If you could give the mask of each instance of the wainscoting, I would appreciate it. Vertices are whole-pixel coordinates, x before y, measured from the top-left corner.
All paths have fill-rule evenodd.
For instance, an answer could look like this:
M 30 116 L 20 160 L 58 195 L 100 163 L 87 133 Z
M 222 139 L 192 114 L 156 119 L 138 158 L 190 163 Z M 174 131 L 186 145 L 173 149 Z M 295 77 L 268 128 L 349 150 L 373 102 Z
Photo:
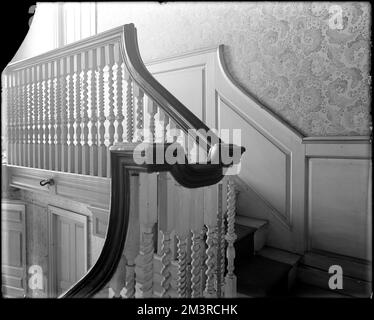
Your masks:
M 223 46 L 152 62 L 146 64 L 159 81 L 212 128 L 223 129 L 241 129 L 241 141 L 248 151 L 243 155 L 241 170 L 238 181 L 239 190 L 238 211 L 239 215 L 269 220 L 270 224 L 268 245 L 302 254 L 308 251 L 324 251 L 366 260 L 371 260 L 368 247 L 371 237 L 369 233 L 370 219 L 370 198 L 369 193 L 371 157 L 370 143 L 368 137 L 304 137 L 254 99 L 237 85 L 226 71 L 223 54 Z

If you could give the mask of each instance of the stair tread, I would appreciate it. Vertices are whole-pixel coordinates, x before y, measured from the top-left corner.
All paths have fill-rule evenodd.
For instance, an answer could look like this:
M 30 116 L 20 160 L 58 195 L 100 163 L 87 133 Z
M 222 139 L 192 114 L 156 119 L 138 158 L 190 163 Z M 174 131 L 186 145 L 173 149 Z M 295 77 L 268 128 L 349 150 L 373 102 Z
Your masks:
M 262 296 L 274 294 L 283 290 L 287 290 L 288 272 L 292 269 L 290 265 L 270 259 L 259 256 L 255 256 L 251 257 L 247 257 L 239 260 L 235 268 L 238 281 L 238 293 L 254 296 Z
M 247 226 L 238 224 L 235 224 L 235 232 L 237 236 L 236 242 L 238 242 L 243 239 L 247 236 L 253 234 L 258 229 L 251 227 Z
M 258 229 L 268 225 L 268 221 L 266 220 L 258 219 L 245 216 L 238 215 L 237 217 L 236 215 L 236 224 L 245 226 L 252 227 Z
M 277 261 L 288 264 L 293 266 L 294 265 L 298 263 L 301 257 L 300 255 L 296 254 L 283 250 L 275 248 L 269 247 L 265 247 L 257 253 L 259 255 L 265 258 L 271 259 Z

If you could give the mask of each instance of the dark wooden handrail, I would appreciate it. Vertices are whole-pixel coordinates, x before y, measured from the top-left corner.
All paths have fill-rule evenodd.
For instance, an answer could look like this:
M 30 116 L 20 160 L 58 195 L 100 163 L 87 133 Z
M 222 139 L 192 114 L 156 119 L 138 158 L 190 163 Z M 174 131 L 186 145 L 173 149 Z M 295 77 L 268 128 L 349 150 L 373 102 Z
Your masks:
M 124 25 L 123 39 L 122 40 L 124 45 L 121 49 L 127 69 L 133 78 L 144 91 L 177 123 L 184 132 L 186 132 L 190 129 L 201 130 L 207 132 L 211 129 L 173 95 L 155 79 L 145 66 L 140 55 L 137 38 L 137 31 L 133 23 Z M 199 140 L 198 144 L 208 152 L 212 145 L 205 135 L 201 135 L 200 131 Z M 221 143 L 221 139 L 212 132 L 209 133 L 213 141 Z
M 59 298 L 82 297 L 80 298 L 92 297 L 102 289 L 112 277 L 116 270 L 124 248 L 128 227 L 131 190 L 129 189 L 130 175 L 145 172 L 151 173 L 165 171 L 169 172 L 179 184 L 187 188 L 194 188 L 212 185 L 218 183 L 223 177 L 223 169 L 226 165 L 219 162 L 215 164 L 211 163 L 208 154 L 208 160 L 206 164 L 180 164 L 169 165 L 165 164 L 137 164 L 134 160 L 134 152 L 139 152 L 135 149 L 138 143 L 128 143 L 111 147 L 111 175 L 112 179 L 111 188 L 111 201 L 109 223 L 105 242 L 100 255 L 94 266 L 88 271 L 86 275 Z M 121 52 L 127 69 L 135 82 L 179 125 L 182 130 L 186 132 L 190 129 L 201 130 L 197 133 L 199 145 L 203 147 L 207 152 L 212 149 L 212 143 L 201 131 L 208 132 L 210 128 L 198 118 L 155 79 L 146 68 L 139 54 L 136 29 L 132 23 L 123 27 Z M 218 142 L 218 151 L 224 143 L 213 133 L 209 132 L 211 138 Z M 152 151 L 158 146 L 157 142 L 146 146 Z M 229 145 L 230 151 L 232 149 L 237 146 Z M 241 154 L 246 150 L 241 146 Z
M 83 278 L 78 281 L 73 287 L 60 296 L 60 298 L 86 298 L 94 296 L 97 293 L 109 282 L 115 272 L 121 257 L 124 247 L 129 223 L 131 190 L 129 189 L 130 175 L 145 172 L 149 173 L 166 171 L 170 173 L 178 183 L 187 188 L 193 188 L 211 185 L 218 183 L 223 177 L 223 165 L 201 164 L 181 164 L 177 165 L 161 164 L 137 164 L 134 160 L 134 156 L 137 151 L 136 147 L 139 143 L 127 143 L 119 146 L 114 146 L 111 153 L 112 178 L 111 189 L 111 201 L 109 223 L 106 237 L 102 251 L 98 259 L 94 265 Z M 157 143 L 147 144 L 147 148 L 152 154 L 157 148 Z

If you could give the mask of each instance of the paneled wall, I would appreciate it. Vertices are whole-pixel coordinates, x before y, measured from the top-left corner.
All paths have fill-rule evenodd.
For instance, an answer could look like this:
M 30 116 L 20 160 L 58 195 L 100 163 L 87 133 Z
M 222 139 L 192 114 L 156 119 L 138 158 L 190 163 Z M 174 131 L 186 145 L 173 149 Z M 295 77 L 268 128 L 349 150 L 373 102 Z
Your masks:
M 308 141 L 306 143 L 308 167 L 307 189 L 308 193 L 308 250 L 313 251 L 324 251 L 371 261 L 371 224 L 370 197 L 371 161 L 368 156 L 370 151 L 369 145 L 349 144 L 343 141 L 340 143 L 328 141 Z
M 270 221 L 268 245 L 279 248 L 300 253 L 304 253 L 308 251 L 342 255 L 364 260 L 370 260 L 370 225 L 371 213 L 369 208 L 371 204 L 369 179 L 371 160 L 370 140 L 366 136 L 328 137 L 311 137 L 305 138 L 273 114 L 269 112 L 256 100 L 249 96 L 236 85 L 230 77 L 222 58 L 222 48 L 212 48 L 149 63 L 148 67 L 157 79 L 211 127 L 221 129 L 241 129 L 241 143 L 247 149 L 242 158 L 241 169 L 237 183 L 240 192 L 238 198 L 238 214 Z

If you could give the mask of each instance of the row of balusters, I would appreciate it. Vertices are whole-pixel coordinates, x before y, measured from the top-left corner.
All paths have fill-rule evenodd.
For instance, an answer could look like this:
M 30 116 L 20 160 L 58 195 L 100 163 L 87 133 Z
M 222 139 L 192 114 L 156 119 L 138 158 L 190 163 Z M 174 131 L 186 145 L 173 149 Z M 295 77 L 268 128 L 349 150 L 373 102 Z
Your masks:
M 114 43 L 51 61 L 34 65 L 6 74 L 3 79 L 3 96 L 7 106 L 7 164 L 104 177 L 110 177 L 110 158 L 109 147 L 115 143 L 141 141 L 146 138 L 150 141 L 171 139 L 175 142 L 182 132 L 174 121 L 137 85 L 128 72 L 122 60 L 118 44 Z
M 100 292 L 98 296 L 122 297 L 126 298 L 145 297 L 172 297 L 191 298 L 205 297 L 209 298 L 218 297 L 236 297 L 236 278 L 234 272 L 234 264 L 235 254 L 234 243 L 236 239 L 235 226 L 236 197 L 234 181 L 226 178 L 224 182 L 214 186 L 196 189 L 191 191 L 177 185 L 172 184 L 171 188 L 167 188 L 170 197 L 177 198 L 181 209 L 169 210 L 163 206 L 159 207 L 157 216 L 157 208 L 150 212 L 141 206 L 135 215 L 139 220 L 130 215 L 130 223 L 132 227 L 129 231 L 122 259 L 115 275 L 106 288 Z M 208 208 L 202 206 L 196 198 L 205 193 Z M 154 247 L 154 239 L 159 231 L 159 249 Z M 146 179 L 150 191 L 152 186 L 152 179 Z M 137 230 L 136 225 L 140 225 L 140 235 Z M 158 188 L 164 185 L 158 180 Z M 148 195 L 148 200 L 152 203 L 152 196 Z M 134 181 L 133 188 L 138 184 Z M 159 205 L 163 202 L 159 198 Z

